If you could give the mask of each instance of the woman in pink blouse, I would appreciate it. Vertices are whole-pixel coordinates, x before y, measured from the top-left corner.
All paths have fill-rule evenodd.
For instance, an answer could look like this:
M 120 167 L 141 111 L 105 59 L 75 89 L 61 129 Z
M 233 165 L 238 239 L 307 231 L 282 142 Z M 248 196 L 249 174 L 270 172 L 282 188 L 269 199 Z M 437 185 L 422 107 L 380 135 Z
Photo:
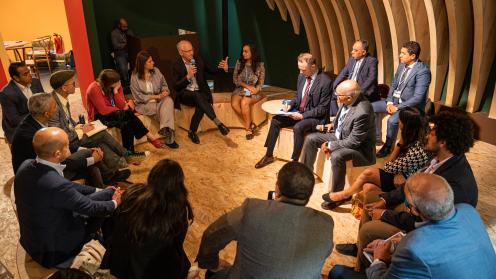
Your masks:
M 254 44 L 244 44 L 239 58 L 236 64 L 233 75 L 233 81 L 236 87 L 233 92 L 231 99 L 231 106 L 239 117 L 242 118 L 246 132 L 246 139 L 249 140 L 253 139 L 253 134 L 256 128 L 255 124 L 251 122 L 251 104 L 255 103 L 261 96 L 260 92 L 264 84 L 265 72 L 264 65 L 260 60 L 260 56 Z
M 145 135 L 149 142 L 157 148 L 163 147 L 163 144 L 157 136 L 150 133 L 140 120 L 134 113 L 132 109 L 126 101 L 124 97 L 119 75 L 114 69 L 105 69 L 101 71 L 97 80 L 91 83 L 87 90 L 87 98 L 88 116 L 90 120 L 99 120 L 108 127 L 115 127 L 120 129 L 121 133 L 123 146 L 127 149 L 130 154 L 135 154 L 134 145 L 134 138 L 139 139 Z

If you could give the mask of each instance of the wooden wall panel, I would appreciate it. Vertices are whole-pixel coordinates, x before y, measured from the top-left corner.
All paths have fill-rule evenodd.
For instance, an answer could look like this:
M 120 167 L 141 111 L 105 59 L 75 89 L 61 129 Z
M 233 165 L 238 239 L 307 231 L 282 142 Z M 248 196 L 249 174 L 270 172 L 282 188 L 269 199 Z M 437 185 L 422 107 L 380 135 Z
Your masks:
M 329 0 L 317 0 L 319 7 L 322 11 L 325 24 L 328 34 L 332 51 L 331 50 L 332 60 L 332 66 L 333 64 L 332 72 L 337 75 L 344 66 L 345 56 L 346 53 L 343 52 L 343 48 L 341 36 L 340 29 L 335 27 L 339 25 L 335 13 Z
M 324 23 L 324 17 L 322 11 L 319 7 L 318 3 L 314 0 L 308 0 L 301 4 L 308 6 L 307 7 L 310 13 L 310 16 L 316 29 L 317 36 L 320 49 L 321 57 L 320 65 L 327 71 L 333 71 L 332 56 L 332 48 L 331 48 L 329 35 L 327 31 L 327 27 Z
M 434 101 L 438 101 L 441 99 L 441 95 L 445 80 L 449 62 L 449 38 L 448 31 L 449 33 L 446 7 L 444 1 L 434 0 L 425 0 L 425 7 L 427 14 L 428 24 L 423 26 L 429 26 L 430 50 L 430 62 L 430 67 L 432 75 L 432 78 L 429 90 L 429 97 Z
M 277 5 L 279 11 L 282 19 L 287 22 L 287 18 L 288 12 L 287 8 L 282 0 L 266 0 L 272 2 L 272 4 L 270 4 L 267 2 L 269 6 L 273 10 L 275 9 L 275 5 Z M 272 5 L 272 8 L 271 6 Z
M 473 58 L 472 73 L 468 98 L 467 103 L 467 111 L 474 112 L 479 110 L 481 100 L 485 90 L 492 63 L 495 55 L 496 47 L 496 29 L 496 1 L 492 0 L 473 0 L 474 26 L 474 45 Z
M 291 0 L 284 0 L 283 2 L 288 11 L 291 18 L 292 23 L 295 33 L 295 34 L 299 35 L 300 33 L 300 23 L 301 17 L 300 19 L 300 14 L 293 1 Z
M 318 61 L 321 61 L 321 54 L 316 27 L 311 17 L 308 7 L 304 1 L 298 0 L 289 0 L 289 2 L 293 2 L 297 9 L 301 17 L 302 21 L 304 25 L 308 40 L 310 53 L 316 57 Z
M 463 84 L 472 54 L 473 46 L 473 17 L 471 3 L 470 1 L 466 1 L 446 0 L 446 5 L 449 28 L 449 68 L 448 75 L 447 92 L 445 101 L 445 105 L 450 106 L 457 106 Z
M 494 89 L 492 101 L 490 109 L 489 116 L 491 118 L 496 119 L 496 96 L 495 98 L 496 94 L 496 86 Z
M 409 41 L 409 34 L 407 22 L 405 21 L 406 17 L 405 10 L 401 1 L 383 0 L 383 2 L 388 20 L 390 30 L 392 45 L 393 57 L 394 71 L 396 70 L 399 64 L 399 53 L 401 46 L 404 42 Z
M 385 83 L 389 84 L 392 82 L 393 64 L 393 55 L 391 41 L 391 36 L 387 16 L 382 2 L 374 0 L 367 0 L 366 2 L 368 9 L 370 12 L 371 20 L 373 28 L 376 45 L 378 64 L 378 84 Z
M 346 10 L 346 6 L 343 0 L 331 0 L 332 5 L 336 14 L 337 20 L 338 18 L 338 23 L 342 36 L 343 50 L 345 54 L 345 63 L 347 63 L 350 53 L 353 44 L 355 40 L 353 29 L 349 15 Z

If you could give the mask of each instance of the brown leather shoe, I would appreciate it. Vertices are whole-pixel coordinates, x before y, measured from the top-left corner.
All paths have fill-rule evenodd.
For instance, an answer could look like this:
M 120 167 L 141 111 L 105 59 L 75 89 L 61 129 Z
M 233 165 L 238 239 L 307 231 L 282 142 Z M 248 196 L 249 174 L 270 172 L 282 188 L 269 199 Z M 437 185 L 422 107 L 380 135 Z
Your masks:
M 269 156 L 264 156 L 255 166 L 255 168 L 259 169 L 260 168 L 264 167 L 269 164 L 273 162 L 274 162 L 274 158 L 273 156 L 267 157 Z

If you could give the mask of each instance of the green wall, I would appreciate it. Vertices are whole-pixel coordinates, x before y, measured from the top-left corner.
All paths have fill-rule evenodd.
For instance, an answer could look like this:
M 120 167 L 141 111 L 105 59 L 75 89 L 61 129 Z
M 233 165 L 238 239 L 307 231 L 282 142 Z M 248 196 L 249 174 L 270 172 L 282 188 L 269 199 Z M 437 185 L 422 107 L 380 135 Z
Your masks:
M 222 0 L 187 0 L 175 1 L 169 0 L 163 1 L 155 0 L 145 1 L 127 0 L 83 0 L 95 76 L 104 68 L 114 67 L 111 55 L 110 31 L 114 28 L 119 17 L 128 18 L 129 26 L 139 37 L 146 37 L 168 35 L 176 35 L 179 28 L 198 32 L 200 40 L 200 54 L 214 66 L 222 57 Z M 229 24 L 229 63 L 232 68 L 240 52 L 242 42 L 252 42 L 258 45 L 266 68 L 266 83 L 283 87 L 295 89 L 297 72 L 296 57 L 299 52 L 308 50 L 307 38 L 303 27 L 299 36 L 295 35 L 290 22 L 284 22 L 281 18 L 279 12 L 270 10 L 264 0 L 243 1 L 239 0 L 228 0 L 229 16 L 228 20 Z

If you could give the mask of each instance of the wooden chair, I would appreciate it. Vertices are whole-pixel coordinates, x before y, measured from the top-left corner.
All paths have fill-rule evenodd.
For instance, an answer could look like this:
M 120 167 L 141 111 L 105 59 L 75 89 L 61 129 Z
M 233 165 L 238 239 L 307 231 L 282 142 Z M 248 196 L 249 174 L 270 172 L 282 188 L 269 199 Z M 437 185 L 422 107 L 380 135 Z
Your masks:
M 50 35 L 37 38 L 32 41 L 32 52 L 27 56 L 31 58 L 29 62 L 30 64 L 34 64 L 37 69 L 39 63 L 46 63 L 51 74 L 51 70 L 52 56 L 55 53 L 53 47 L 53 43 Z M 28 61 L 25 62 L 28 63 Z

